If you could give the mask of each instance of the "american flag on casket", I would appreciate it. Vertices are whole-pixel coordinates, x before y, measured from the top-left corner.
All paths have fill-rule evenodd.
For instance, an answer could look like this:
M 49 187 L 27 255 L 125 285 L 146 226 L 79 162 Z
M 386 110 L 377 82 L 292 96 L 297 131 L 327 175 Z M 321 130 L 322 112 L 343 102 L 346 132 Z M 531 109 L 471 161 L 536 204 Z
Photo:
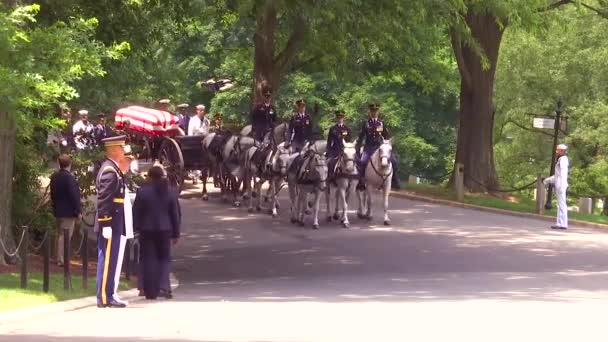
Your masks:
M 115 115 L 115 125 L 116 129 L 121 130 L 128 128 L 129 130 L 157 136 L 172 136 L 180 134 L 180 130 L 178 125 L 179 121 L 178 117 L 168 112 L 137 106 L 129 106 L 129 107 L 118 109 Z

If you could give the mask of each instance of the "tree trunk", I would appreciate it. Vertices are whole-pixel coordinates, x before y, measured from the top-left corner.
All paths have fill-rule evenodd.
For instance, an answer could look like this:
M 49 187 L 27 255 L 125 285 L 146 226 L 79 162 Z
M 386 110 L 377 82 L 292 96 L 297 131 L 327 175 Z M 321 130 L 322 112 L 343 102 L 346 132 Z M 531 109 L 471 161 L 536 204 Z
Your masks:
M 604 197 L 606 198 L 603 198 L 603 202 L 602 215 L 607 216 L 608 216 L 608 197 Z
M 8 112 L 4 111 L 0 111 L 0 201 L 0 238 L 11 253 L 15 247 L 15 243 L 11 227 L 11 210 L 12 188 L 14 157 L 14 153 L 16 134 L 15 122 Z M 4 264 L 6 255 L 0 249 L 0 264 Z
M 292 64 L 298 53 L 303 40 L 307 24 L 302 16 L 296 18 L 293 30 L 285 46 L 280 53 L 275 54 L 275 41 L 277 25 L 277 7 L 276 0 L 267 0 L 262 11 L 258 16 L 256 22 L 256 31 L 254 34 L 254 60 L 253 83 L 253 92 L 252 99 L 253 103 L 258 103 L 262 101 L 263 97 L 262 92 L 266 87 L 270 87 L 275 94 L 280 86 L 281 79 Z
M 494 118 L 492 104 L 494 81 L 499 49 L 503 31 L 496 22 L 496 18 L 490 15 L 474 14 L 469 13 L 465 19 L 473 37 L 479 45 L 489 64 L 484 68 L 480 54 L 469 44 L 463 42 L 455 31 L 451 32 L 452 43 L 461 77 L 459 123 L 456 156 L 456 163 L 464 164 L 464 183 L 466 188 L 473 192 L 498 189 L 498 179 L 494 163 L 493 146 L 493 132 Z

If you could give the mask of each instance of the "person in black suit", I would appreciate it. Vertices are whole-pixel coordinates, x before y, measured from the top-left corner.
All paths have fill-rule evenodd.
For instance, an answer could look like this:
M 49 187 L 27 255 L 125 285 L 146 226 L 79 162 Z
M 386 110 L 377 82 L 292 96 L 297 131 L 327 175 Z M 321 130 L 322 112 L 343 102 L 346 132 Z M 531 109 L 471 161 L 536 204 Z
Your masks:
M 75 178 L 70 171 L 71 165 L 71 160 L 70 156 L 66 154 L 61 154 L 58 159 L 60 169 L 51 176 L 50 185 L 50 190 L 53 210 L 57 223 L 58 232 L 57 251 L 57 265 L 62 266 L 64 262 L 64 231 L 68 231 L 69 238 L 71 239 L 76 222 L 82 217 L 80 193 L 80 188 Z
M 163 169 L 159 166 L 153 166 L 148 173 L 148 182 L 138 189 L 133 207 L 133 218 L 134 228 L 140 235 L 140 239 L 143 276 L 143 289 L 146 299 L 155 299 L 160 295 L 167 297 L 167 293 L 161 295 L 161 287 L 165 281 L 170 263 L 170 252 L 171 244 L 175 245 L 180 237 L 181 214 L 177 192 L 170 188 Z

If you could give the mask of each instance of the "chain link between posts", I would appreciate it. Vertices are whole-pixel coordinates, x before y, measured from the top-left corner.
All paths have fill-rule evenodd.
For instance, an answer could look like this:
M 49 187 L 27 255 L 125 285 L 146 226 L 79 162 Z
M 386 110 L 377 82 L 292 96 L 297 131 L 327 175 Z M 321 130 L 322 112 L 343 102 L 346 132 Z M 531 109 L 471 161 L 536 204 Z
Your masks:
M 12 258 L 18 254 L 23 243 L 24 243 L 24 239 L 26 231 L 29 228 L 25 227 L 22 231 L 20 240 L 14 252 L 9 252 L 7 248 L 1 238 L 0 239 L 0 247 L 2 247 L 4 253 L 7 255 Z M 2 227 L 0 225 L 0 231 L 2 231 Z

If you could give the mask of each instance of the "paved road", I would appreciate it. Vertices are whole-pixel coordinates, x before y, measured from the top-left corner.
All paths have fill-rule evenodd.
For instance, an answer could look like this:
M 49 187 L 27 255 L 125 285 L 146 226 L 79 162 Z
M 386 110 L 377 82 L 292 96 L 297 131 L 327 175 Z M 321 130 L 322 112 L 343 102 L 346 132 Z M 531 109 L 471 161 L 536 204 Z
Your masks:
M 274 219 L 262 214 L 248 214 L 245 209 L 227 207 L 213 197 L 209 203 L 197 199 L 183 200 L 184 236 L 176 252 L 175 272 L 180 283 L 175 300 L 150 302 L 140 301 L 123 310 L 89 308 L 0 327 L 0 341 L 39 341 L 273 341 L 605 341 L 608 337 L 603 324 L 608 301 L 608 235 L 598 230 L 575 228 L 563 233 L 549 230 L 546 222 L 392 198 L 392 227 L 382 227 L 380 211 L 371 223 L 353 219 L 351 229 L 345 230 L 334 224 L 323 224 L 320 231 L 291 226 L 284 208 L 280 218 Z

